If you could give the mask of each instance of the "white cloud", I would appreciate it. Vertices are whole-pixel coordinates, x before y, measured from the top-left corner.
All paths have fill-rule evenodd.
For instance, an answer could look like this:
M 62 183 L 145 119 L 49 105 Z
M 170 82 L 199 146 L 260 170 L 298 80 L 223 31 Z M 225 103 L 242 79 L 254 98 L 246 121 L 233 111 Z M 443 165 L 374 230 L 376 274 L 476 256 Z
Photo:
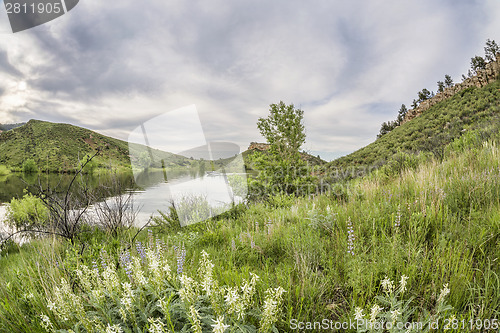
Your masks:
M 151 0 L 147 2 L 121 1 L 111 6 L 96 0 L 86 0 L 62 17 L 42 26 L 15 35 L 0 30 L 0 52 L 5 52 L 5 62 L 0 53 L 0 122 L 25 121 L 30 118 L 69 122 L 125 139 L 131 130 L 149 118 L 187 105 L 196 104 L 208 139 L 234 142 L 243 146 L 260 138 L 255 124 L 258 118 L 266 116 L 269 104 L 282 100 L 304 109 L 308 135 L 306 147 L 317 151 L 345 152 L 355 150 L 374 140 L 381 122 L 394 118 L 402 102 L 409 105 L 418 91 L 425 87 L 435 91 L 436 81 L 450 73 L 457 82 L 467 69 L 470 57 L 481 53 L 486 38 L 498 39 L 500 4 L 497 0 L 483 2 L 455 1 L 436 2 L 432 1 L 318 1 L 313 3 L 300 1 L 200 1 L 192 2 Z M 22 99 L 10 87 L 26 81 L 27 87 Z

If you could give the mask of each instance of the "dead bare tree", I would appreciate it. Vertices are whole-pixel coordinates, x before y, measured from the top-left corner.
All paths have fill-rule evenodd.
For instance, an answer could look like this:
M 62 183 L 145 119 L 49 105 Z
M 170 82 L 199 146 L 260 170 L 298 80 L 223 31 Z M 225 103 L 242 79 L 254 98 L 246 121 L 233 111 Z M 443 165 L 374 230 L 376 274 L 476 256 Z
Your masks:
M 83 225 L 89 222 L 87 212 L 92 202 L 92 192 L 87 182 L 83 178 L 83 172 L 86 166 L 102 151 L 99 149 L 92 155 L 87 157 L 84 161 L 80 161 L 80 165 L 65 191 L 58 191 L 57 189 L 45 188 L 39 183 L 37 196 L 42 200 L 49 211 L 49 230 L 47 231 L 65 238 L 69 240 L 73 243 L 78 234 L 81 232 Z M 73 188 L 78 185 L 77 189 Z
M 115 174 L 112 178 L 111 185 L 100 187 L 107 190 L 109 199 L 97 200 L 94 206 L 94 210 L 97 221 L 97 225 L 103 228 L 107 232 L 116 237 L 120 231 L 132 227 L 139 212 L 138 208 L 134 206 L 133 196 L 132 192 L 125 190 L 118 176 Z

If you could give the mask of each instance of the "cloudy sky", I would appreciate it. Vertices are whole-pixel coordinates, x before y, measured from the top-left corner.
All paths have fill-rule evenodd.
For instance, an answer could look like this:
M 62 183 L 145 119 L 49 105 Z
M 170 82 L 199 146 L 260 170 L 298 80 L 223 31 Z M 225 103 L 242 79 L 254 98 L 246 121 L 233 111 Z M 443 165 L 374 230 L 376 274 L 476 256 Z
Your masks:
M 401 104 L 409 105 L 423 87 L 436 91 L 436 82 L 449 73 L 457 82 L 468 69 L 471 56 L 482 55 L 486 38 L 500 40 L 500 0 L 377 0 L 325 1 L 274 0 L 196 1 L 174 0 L 118 1 L 82 0 L 75 8 L 62 17 L 41 26 L 14 34 L 10 30 L 5 8 L 0 7 L 0 124 L 36 119 L 74 124 L 125 140 L 137 126 L 163 113 L 196 104 L 207 140 L 230 141 L 246 147 L 250 141 L 263 141 L 256 127 L 257 118 L 267 116 L 269 104 L 282 101 L 304 109 L 307 140 L 304 148 L 327 158 L 349 153 L 375 140 L 382 121 L 394 119 Z

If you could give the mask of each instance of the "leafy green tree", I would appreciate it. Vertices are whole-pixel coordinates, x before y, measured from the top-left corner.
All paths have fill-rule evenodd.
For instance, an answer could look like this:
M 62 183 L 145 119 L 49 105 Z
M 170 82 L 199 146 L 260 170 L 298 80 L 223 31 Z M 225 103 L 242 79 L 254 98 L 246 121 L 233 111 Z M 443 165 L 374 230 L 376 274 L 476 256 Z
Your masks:
M 438 81 L 437 84 L 438 88 L 438 92 L 440 93 L 444 91 L 445 86 L 444 82 L 440 81 Z
M 497 56 L 500 52 L 500 46 L 493 40 L 488 39 L 484 48 L 485 53 L 485 57 L 488 62 L 495 61 L 497 60 Z
M 472 72 L 473 74 L 477 74 L 480 70 L 484 70 L 486 66 L 486 62 L 485 59 L 480 56 L 476 56 L 471 59 L 471 66 Z
M 38 168 L 35 161 L 32 159 L 28 159 L 23 163 L 22 167 L 23 173 L 29 174 L 38 172 Z
M 270 112 L 268 118 L 259 118 L 257 126 L 262 136 L 265 137 L 271 147 L 265 152 L 256 152 L 250 157 L 252 165 L 260 172 L 257 177 L 249 183 L 250 199 L 261 199 L 280 194 L 289 194 L 302 195 L 310 193 L 315 185 L 315 181 L 311 176 L 311 172 L 307 164 L 302 160 L 299 150 L 306 138 L 305 128 L 303 124 L 303 111 L 295 108 L 293 104 L 288 105 L 282 102 L 270 105 Z
M 87 153 L 81 162 L 81 168 L 84 164 L 85 165 L 83 168 L 83 173 L 93 175 L 95 171 L 98 166 L 96 161 L 90 158 L 93 157 Z
M 418 102 L 421 102 L 430 99 L 432 97 L 432 93 L 427 89 L 426 88 L 422 89 L 418 94 Z
M 447 74 L 445 75 L 445 79 L 444 83 L 447 88 L 452 87 L 453 85 L 453 80 L 451 76 Z
M 402 125 L 401 124 L 405 118 L 408 111 L 408 110 L 405 105 L 406 104 L 402 104 L 400 110 L 399 109 L 398 114 L 397 120 L 396 120 L 398 125 Z
M 287 105 L 281 100 L 279 104 L 270 104 L 270 115 L 266 118 L 259 118 L 257 125 L 260 132 L 270 145 L 270 149 L 272 153 L 282 158 L 297 158 L 299 155 L 299 149 L 305 141 L 306 135 L 303 123 L 303 117 L 304 111 L 295 108 L 293 104 Z

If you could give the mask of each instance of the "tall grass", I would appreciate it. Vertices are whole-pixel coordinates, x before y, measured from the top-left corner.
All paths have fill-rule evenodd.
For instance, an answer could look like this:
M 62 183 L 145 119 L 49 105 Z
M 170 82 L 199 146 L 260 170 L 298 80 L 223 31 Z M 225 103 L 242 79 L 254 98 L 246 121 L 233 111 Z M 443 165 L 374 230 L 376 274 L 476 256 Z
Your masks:
M 262 320 L 267 305 L 270 312 L 272 302 L 266 302 L 267 296 L 282 300 L 275 325 L 279 332 L 289 332 L 293 321 L 313 322 L 325 319 L 339 322 L 349 320 L 378 305 L 403 312 L 398 320 L 428 320 L 436 317 L 461 320 L 500 318 L 499 246 L 500 228 L 500 165 L 498 140 L 485 143 L 458 149 L 459 144 L 449 148 L 443 161 L 425 157 L 406 167 L 376 172 L 366 178 L 346 183 L 343 196 L 324 195 L 307 198 L 279 197 L 265 203 L 255 204 L 212 220 L 183 228 L 163 226 L 162 231 L 156 235 L 165 246 L 165 255 L 159 259 L 159 267 L 170 265 L 172 277 L 176 272 L 176 262 L 182 262 L 185 275 L 193 278 L 194 284 L 202 286 L 206 272 L 200 275 L 203 259 L 199 252 L 206 251 L 214 268 L 212 275 L 218 286 L 226 286 L 224 298 L 251 281 L 251 273 L 260 277 L 255 289 L 255 298 L 243 321 L 230 314 L 224 316 L 223 325 L 265 327 Z M 105 261 L 120 267 L 116 272 L 121 293 L 105 298 L 113 306 L 102 313 L 100 323 L 125 327 L 117 315 L 125 297 L 123 284 L 129 280 L 126 267 L 119 258 L 125 239 L 113 242 L 94 242 L 86 245 L 78 244 L 73 247 L 59 243 L 52 249 L 48 240 L 27 245 L 19 253 L 0 259 L 0 331 L 18 332 L 36 330 L 43 326 L 40 315 L 47 315 L 55 329 L 71 328 L 48 307 L 48 300 L 54 303 L 63 302 L 52 297 L 62 277 L 71 284 L 71 293 L 79 297 L 87 314 L 101 311 L 92 301 L 92 288 L 86 289 L 77 272 L 85 266 L 91 271 L 94 259 L 101 266 L 100 252 L 106 249 Z M 154 294 L 154 287 L 137 287 L 133 289 L 136 318 L 142 318 L 142 329 L 148 329 L 161 320 L 165 327 L 171 329 L 168 318 L 155 304 L 166 295 Z M 229 307 L 221 311 L 206 292 L 199 293 L 203 300 L 195 306 L 203 331 L 211 331 L 221 314 L 230 312 Z M 180 279 L 163 279 L 175 296 L 179 309 L 179 321 L 174 324 L 175 331 L 196 327 L 192 310 L 182 302 Z M 389 281 L 400 281 L 402 275 L 406 277 L 404 298 L 385 291 Z M 147 279 L 155 276 L 145 249 L 146 259 L 138 263 Z M 388 320 L 391 314 L 387 309 L 374 316 L 379 320 Z M 278 296 L 272 293 L 280 286 L 286 291 Z M 140 236 L 143 244 L 150 242 L 146 236 Z M 141 250 L 137 248 L 135 256 L 141 259 Z M 65 263 L 65 268 L 57 267 L 57 263 Z M 99 268 L 102 280 L 103 268 Z

